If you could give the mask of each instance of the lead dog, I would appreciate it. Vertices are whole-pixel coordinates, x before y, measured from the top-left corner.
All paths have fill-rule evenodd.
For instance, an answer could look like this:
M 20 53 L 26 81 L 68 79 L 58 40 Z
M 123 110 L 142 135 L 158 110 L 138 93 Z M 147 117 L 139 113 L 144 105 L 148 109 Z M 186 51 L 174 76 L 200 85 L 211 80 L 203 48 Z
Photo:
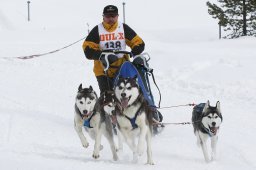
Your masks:
M 147 143 L 147 164 L 153 165 L 152 152 L 151 146 L 152 130 L 152 114 L 151 110 L 143 96 L 143 95 L 137 82 L 137 77 L 131 78 L 125 78 L 119 77 L 116 85 L 114 88 L 114 90 L 117 102 L 116 112 L 118 127 L 128 145 L 133 152 L 133 161 L 137 162 L 138 158 L 137 155 L 141 156 L 144 151 L 144 143 Z M 138 145 L 135 144 L 135 140 L 138 136 Z
M 98 157 L 99 159 L 99 151 L 101 147 L 100 143 L 96 143 L 100 140 L 96 140 L 99 135 L 99 134 L 103 134 L 107 139 L 109 141 L 114 160 L 118 159 L 116 152 L 116 149 L 113 140 L 112 124 L 111 121 L 107 115 L 105 115 L 105 106 L 107 106 L 108 105 L 103 105 L 105 97 L 105 93 L 100 96 L 100 98 L 98 98 L 95 92 L 91 86 L 88 88 L 82 88 L 82 84 L 80 84 L 76 98 L 75 107 L 75 111 L 74 126 L 83 146 L 83 147 L 88 148 L 89 144 L 83 133 L 82 128 L 84 127 L 85 129 L 88 133 L 91 138 L 95 140 L 95 142 L 93 154 L 93 158 L 97 159 Z
M 194 132 L 197 138 L 197 142 L 198 146 L 202 148 L 203 154 L 206 162 L 210 162 L 210 160 L 207 147 L 207 139 L 210 138 L 211 140 L 211 150 L 212 148 L 211 156 L 211 160 L 215 160 L 216 158 L 216 147 L 217 145 L 219 128 L 221 124 L 223 119 L 222 116 L 220 109 L 220 103 L 219 101 L 217 102 L 215 107 L 210 106 L 210 104 L 208 100 L 207 103 L 202 103 L 198 105 L 195 106 L 192 113 L 192 119 L 194 130 Z

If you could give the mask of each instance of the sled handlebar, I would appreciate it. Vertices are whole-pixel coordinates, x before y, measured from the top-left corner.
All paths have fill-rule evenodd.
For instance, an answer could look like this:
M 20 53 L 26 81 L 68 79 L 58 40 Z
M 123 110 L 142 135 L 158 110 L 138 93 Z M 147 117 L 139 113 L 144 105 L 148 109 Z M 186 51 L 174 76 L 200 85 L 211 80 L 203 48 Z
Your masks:
M 131 53 L 133 52 L 125 51 L 121 51 L 113 49 L 105 49 L 107 50 L 102 50 L 102 52 L 107 53 L 122 54 L 126 54 L 130 56 L 131 57 L 136 57 Z M 147 53 L 143 53 L 135 56 L 141 56 L 145 57 L 147 62 L 150 60 L 150 55 Z
M 144 68 L 148 71 L 152 71 L 153 70 L 149 67 L 148 62 L 150 59 L 150 57 L 148 53 L 143 53 L 135 56 L 131 53 L 133 52 L 125 51 L 121 51 L 114 49 L 106 49 L 101 51 L 103 52 L 101 53 L 105 53 L 103 54 L 108 55 L 112 53 L 113 55 L 113 53 L 116 54 L 126 54 L 130 56 L 130 58 L 134 57 L 132 58 L 140 57 L 144 58 L 143 60 L 143 64 Z M 105 72 L 109 69 L 110 65 L 108 61 L 107 60 L 107 65 L 104 69 L 104 73 Z
M 133 54 L 131 52 L 127 51 L 121 51 L 113 49 L 105 49 L 107 50 L 102 50 L 102 52 L 106 53 L 110 52 L 108 53 L 121 54 L 126 54 L 130 56 L 131 57 L 133 57 Z

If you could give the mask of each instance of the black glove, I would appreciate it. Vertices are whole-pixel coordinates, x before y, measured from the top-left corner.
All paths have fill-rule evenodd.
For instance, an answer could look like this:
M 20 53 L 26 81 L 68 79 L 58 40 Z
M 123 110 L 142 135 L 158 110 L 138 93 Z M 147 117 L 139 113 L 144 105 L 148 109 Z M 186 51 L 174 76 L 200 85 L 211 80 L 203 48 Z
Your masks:
M 136 67 L 140 66 L 138 67 L 143 67 L 144 68 L 148 71 L 151 72 L 152 70 L 149 66 L 147 59 L 142 55 L 137 55 L 139 56 L 135 56 L 134 60 L 133 58 L 133 63 Z
M 105 68 L 112 64 L 113 63 L 118 60 L 118 57 L 114 54 L 112 54 L 102 53 L 99 59 L 102 63 Z
M 139 56 L 137 57 L 135 57 L 133 61 L 133 64 L 136 65 L 145 65 L 146 64 L 146 60 L 145 57 Z

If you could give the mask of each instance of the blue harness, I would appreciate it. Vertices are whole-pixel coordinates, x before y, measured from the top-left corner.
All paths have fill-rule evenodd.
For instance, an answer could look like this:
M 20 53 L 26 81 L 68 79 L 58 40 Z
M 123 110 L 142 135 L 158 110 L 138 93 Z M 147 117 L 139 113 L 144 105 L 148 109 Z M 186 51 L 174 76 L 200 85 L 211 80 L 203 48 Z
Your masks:
M 90 123 L 91 119 L 95 113 L 95 111 L 93 111 L 93 114 L 86 120 L 84 120 L 84 124 L 83 125 L 88 128 L 94 128 L 90 126 Z

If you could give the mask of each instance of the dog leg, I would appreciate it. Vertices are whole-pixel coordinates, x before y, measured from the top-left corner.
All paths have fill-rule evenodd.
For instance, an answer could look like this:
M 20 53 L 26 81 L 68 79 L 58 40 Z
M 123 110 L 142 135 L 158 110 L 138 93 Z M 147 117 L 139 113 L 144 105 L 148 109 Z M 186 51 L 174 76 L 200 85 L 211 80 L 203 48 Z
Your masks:
M 146 125 L 144 123 L 144 126 L 143 124 L 141 128 L 140 126 L 140 132 L 137 148 L 137 152 L 140 157 L 143 153 L 144 151 L 144 144 L 146 137 L 146 136 L 148 129 Z
M 117 127 L 117 132 L 118 142 L 118 146 L 117 151 L 122 151 L 123 149 L 123 137 L 121 133 Z
M 218 136 L 213 136 L 211 139 L 211 147 L 212 151 L 211 158 L 212 161 L 216 160 L 216 147 L 218 139 Z
M 134 163 L 138 163 L 138 159 L 139 161 L 138 156 L 137 152 L 133 152 L 133 158 L 132 162 Z
M 136 148 L 135 141 L 133 140 L 135 140 L 133 136 L 131 137 L 126 140 L 128 145 L 133 152 L 133 158 L 132 162 L 134 163 L 138 163 L 139 158 L 138 160 L 138 154 Z
M 95 139 L 94 149 L 92 157 L 96 159 L 99 158 L 99 154 L 101 143 L 102 130 L 98 127 L 95 127 L 96 136 Z
M 83 147 L 87 148 L 89 145 L 89 144 L 84 135 L 83 134 L 82 129 L 83 125 L 82 121 L 80 121 L 76 119 L 74 121 L 74 127 L 79 137 Z
M 198 147 L 201 147 L 201 139 L 200 139 L 198 131 L 195 132 L 195 134 L 197 139 L 197 143 L 196 141 Z
M 200 137 L 199 135 L 201 142 L 200 143 L 203 153 L 204 157 L 206 162 L 210 162 L 210 161 L 209 157 L 206 143 L 208 136 L 205 136 L 208 134 L 203 134 L 199 132 Z
M 114 162 L 115 161 L 119 160 L 118 159 L 117 153 L 116 150 L 117 150 L 114 142 L 113 135 L 114 134 L 110 134 L 107 132 L 105 132 L 105 137 L 106 137 L 108 141 L 112 152 Z
M 127 134 L 131 133 L 122 129 L 120 129 L 121 133 L 122 133 L 125 140 L 130 149 L 132 150 L 133 154 L 133 161 L 131 162 L 137 163 L 138 161 L 138 156 L 135 143 L 134 138 L 134 136 L 130 135 Z
M 147 164 L 151 165 L 155 165 L 154 164 L 152 157 L 152 153 L 151 142 L 152 136 L 150 130 L 148 129 L 146 137 L 147 145 Z

